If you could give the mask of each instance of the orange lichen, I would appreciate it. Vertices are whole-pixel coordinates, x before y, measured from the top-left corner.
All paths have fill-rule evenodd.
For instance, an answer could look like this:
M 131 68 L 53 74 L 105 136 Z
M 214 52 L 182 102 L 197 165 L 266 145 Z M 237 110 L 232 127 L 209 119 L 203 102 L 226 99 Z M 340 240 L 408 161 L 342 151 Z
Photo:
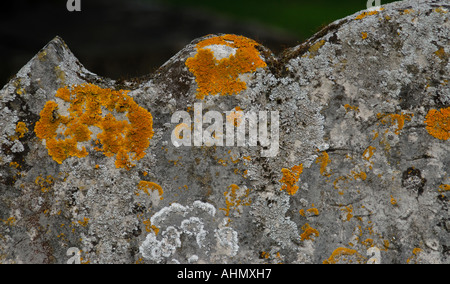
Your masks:
M 17 169 L 20 165 L 16 162 L 12 161 L 14 162 L 11 162 L 10 161 L 9 166 Z
M 435 12 L 444 14 L 448 13 L 448 11 L 445 7 L 444 9 L 442 6 L 434 9 Z
M 54 178 L 50 175 L 46 175 L 48 176 L 45 178 L 41 175 L 39 175 L 35 180 L 35 184 L 39 186 L 42 192 L 47 192 L 51 189 L 50 188 L 54 182 Z
M 311 227 L 307 222 L 305 225 L 303 225 L 301 229 L 304 231 L 300 236 L 302 241 L 305 240 L 315 240 L 313 239 L 312 239 L 312 235 L 315 235 L 315 237 L 319 237 L 319 232 L 315 229 Z
M 6 220 L 0 219 L 0 221 L 2 221 L 5 225 L 14 226 L 17 220 L 16 219 L 13 215 L 12 217 L 10 217 L 7 219 Z
M 372 11 L 364 12 L 356 17 L 355 20 L 360 20 L 366 17 L 367 16 L 374 15 L 378 14 L 379 11 L 377 10 Z M 380 8 L 380 11 L 384 9 L 385 8 Z
M 349 206 L 344 206 L 344 208 L 340 210 L 347 213 L 345 216 L 345 221 L 350 221 L 350 220 L 353 216 L 353 206 L 351 205 L 347 205 Z
M 84 221 L 79 220 L 77 221 L 79 225 L 84 226 L 82 227 L 86 227 L 88 224 L 89 218 L 84 217 L 83 220 Z
M 412 252 L 413 255 L 405 261 L 409 264 L 412 260 L 416 261 L 413 263 L 417 263 L 418 254 L 423 250 L 419 248 L 414 248 Z
M 145 225 L 146 232 L 155 232 L 155 235 L 157 235 L 159 231 L 159 227 L 158 229 L 155 225 L 152 225 L 150 219 L 145 219 L 147 220 L 143 220 L 144 225 Z
M 367 175 L 365 172 L 356 173 L 358 172 L 352 171 L 353 176 L 356 181 L 358 178 L 364 181 L 365 179 L 366 181 Z
M 352 106 L 348 104 L 345 104 L 344 107 L 346 110 L 346 112 L 349 112 L 351 110 L 358 112 L 359 112 L 359 107 L 355 106 Z
M 303 164 L 299 164 L 301 165 L 294 165 L 291 169 L 287 169 L 285 168 L 281 169 L 283 176 L 279 181 L 283 184 L 281 190 L 286 190 L 287 194 L 294 195 L 297 191 L 299 187 L 295 184 L 298 182 L 300 175 L 303 171 Z
M 362 156 L 364 156 L 362 157 L 368 161 L 370 161 L 370 160 L 374 154 L 374 152 L 376 149 L 375 147 L 371 146 L 369 146 L 364 152 Z
M 367 32 L 363 32 L 361 33 L 362 35 L 362 39 L 366 39 L 368 37 L 368 33 Z
M 354 261 L 355 259 L 357 263 L 364 263 L 365 258 L 356 251 L 357 250 L 349 249 L 344 247 L 340 247 L 336 249 L 335 249 L 331 255 L 328 259 L 323 261 L 323 264 L 327 264 L 346 263 L 350 263 Z
M 428 113 L 425 120 L 426 128 L 429 134 L 438 139 L 443 140 L 448 140 L 450 137 L 450 107 L 446 107 L 448 108 L 443 108 L 439 111 L 435 109 L 431 109 Z
M 142 190 L 144 192 L 148 195 L 150 195 L 149 189 L 150 190 L 152 191 L 157 190 L 158 192 L 161 200 L 163 199 L 162 194 L 163 196 L 163 190 L 161 186 L 153 182 L 145 181 L 141 180 L 138 184 L 138 190 Z M 139 191 L 136 191 L 135 193 L 138 197 L 139 195 Z
M 442 184 L 439 186 L 440 190 L 441 191 L 450 191 L 450 185 L 448 184 Z
M 305 217 L 306 215 L 305 214 L 305 210 L 304 209 L 300 209 L 299 212 L 300 215 Z
M 306 209 L 308 210 L 306 211 L 312 215 L 316 215 L 315 216 L 319 215 L 319 213 L 318 209 L 313 207 L 313 208 Z
M 321 175 L 326 176 L 330 176 L 331 174 L 332 173 L 327 173 L 327 167 L 331 162 L 328 153 L 324 152 L 322 152 L 322 156 L 321 156 L 316 159 L 316 163 L 320 163 L 320 171 Z
M 391 198 L 390 201 L 392 205 L 397 205 L 397 201 L 391 194 Z
M 245 192 L 238 192 L 240 188 L 236 184 L 232 184 L 228 187 L 229 191 L 224 192 L 226 207 L 227 208 L 221 208 L 219 209 L 225 211 L 225 216 L 229 216 L 231 209 L 232 209 L 236 210 L 239 214 L 241 213 L 240 208 L 242 206 L 248 206 L 251 204 L 251 200 L 248 198 L 249 192 L 250 194 L 250 189 L 246 189 Z
M 117 91 L 109 89 L 103 89 L 92 84 L 74 85 L 71 89 L 67 87 L 58 89 L 54 96 L 70 104 L 68 108 L 69 116 L 64 116 L 58 113 L 59 107 L 55 101 L 48 101 L 40 114 L 40 119 L 35 126 L 35 132 L 38 138 L 45 140 L 49 155 L 57 162 L 61 164 L 65 159 L 72 156 L 81 158 L 87 156 L 88 152 L 85 146 L 79 147 L 79 143 L 87 142 L 91 139 L 92 131 L 88 128 L 93 126 L 102 130 L 94 140 L 97 145 L 101 144 L 102 148 L 94 146 L 95 150 L 103 152 L 104 156 L 111 157 L 116 155 L 115 167 L 129 169 L 135 165 L 130 161 L 142 159 L 153 135 L 152 122 L 152 117 L 150 113 L 136 103 L 132 98 L 127 95 L 128 91 Z M 128 120 L 118 120 L 114 117 L 113 112 L 120 114 L 125 113 Z M 103 110 L 107 111 L 106 115 L 102 116 Z
M 406 9 L 401 12 L 399 13 L 404 14 L 409 14 L 414 12 L 414 10 L 412 9 Z
M 16 124 L 16 128 L 15 131 L 17 134 L 10 137 L 10 138 L 12 141 L 17 140 L 24 137 L 25 133 L 29 132 L 28 131 L 28 128 L 27 128 L 25 123 L 23 122 L 19 122 Z
M 394 132 L 398 135 L 403 128 L 405 123 L 405 121 L 411 121 L 411 120 L 414 115 L 412 114 L 404 114 L 403 112 L 400 114 L 385 114 L 379 113 L 378 112 L 377 117 L 381 119 L 381 123 L 384 125 L 390 122 L 392 124 L 397 123 L 397 128 Z
M 200 42 L 196 46 L 197 52 L 195 56 L 187 59 L 185 63 L 191 72 L 195 75 L 197 84 L 197 98 L 202 99 L 207 95 L 225 95 L 236 94 L 247 88 L 246 83 L 239 78 L 239 75 L 256 71 L 257 68 L 267 67 L 266 63 L 261 58 L 259 52 L 255 47 L 259 45 L 257 42 L 242 36 L 227 34 L 206 39 Z M 216 59 L 213 52 L 209 47 L 215 45 L 222 45 L 235 50 L 235 53 L 230 55 L 228 58 Z

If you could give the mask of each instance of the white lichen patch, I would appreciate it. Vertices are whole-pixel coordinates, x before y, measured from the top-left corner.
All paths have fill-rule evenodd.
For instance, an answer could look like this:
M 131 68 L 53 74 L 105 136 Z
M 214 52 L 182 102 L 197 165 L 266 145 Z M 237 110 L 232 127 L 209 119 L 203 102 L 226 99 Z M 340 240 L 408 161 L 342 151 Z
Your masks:
M 185 206 L 175 203 L 163 208 L 151 217 L 151 224 L 156 226 L 160 230 L 157 235 L 153 232 L 149 233 L 144 241 L 139 248 L 140 252 L 145 259 L 158 263 L 177 260 L 175 262 L 184 263 L 190 263 L 193 259 L 207 261 L 214 257 L 232 257 L 237 254 L 239 247 L 238 243 L 237 232 L 230 227 L 224 227 L 215 220 L 216 209 L 211 204 L 199 201 L 195 201 L 191 206 Z M 192 247 L 197 253 L 194 255 L 177 250 L 182 246 Z M 182 238 L 185 243 L 181 243 Z
M 214 45 L 210 45 L 203 47 L 203 48 L 211 50 L 216 60 L 221 60 L 227 58 L 236 54 L 237 48 L 234 48 L 226 45 L 212 44 Z

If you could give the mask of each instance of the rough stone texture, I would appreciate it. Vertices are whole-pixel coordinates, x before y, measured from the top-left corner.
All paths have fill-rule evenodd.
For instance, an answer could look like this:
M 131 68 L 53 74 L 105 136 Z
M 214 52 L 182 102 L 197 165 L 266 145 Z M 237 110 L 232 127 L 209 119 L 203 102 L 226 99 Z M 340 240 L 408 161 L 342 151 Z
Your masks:
M 98 76 L 85 69 L 59 37 L 55 38 L 24 66 L 0 92 L 0 258 L 2 263 L 66 263 L 72 255 L 67 253 L 69 248 L 79 248 L 82 263 L 436 263 L 449 263 L 450 238 L 449 189 L 450 144 L 448 140 L 450 99 L 449 80 L 449 6 L 447 1 L 417 1 L 394 2 L 375 11 L 362 11 L 333 23 L 304 43 L 276 56 L 263 46 L 255 46 L 267 66 L 238 76 L 246 84 L 244 90 L 235 94 L 209 95 L 202 99 L 197 98 L 198 79 L 186 65 L 186 60 L 199 54 L 199 43 L 218 37 L 214 34 L 193 41 L 153 74 L 126 82 L 119 82 Z M 96 150 L 94 141 L 84 142 L 88 155 L 82 158 L 70 157 L 58 164 L 48 153 L 45 142 L 36 136 L 35 127 L 47 102 L 53 100 L 60 106 L 50 119 L 55 120 L 68 115 L 69 110 L 55 94 L 59 88 L 89 83 L 105 88 L 130 90 L 128 96 L 152 114 L 154 134 L 144 156 L 128 169 L 114 166 L 115 159 Z M 263 147 L 211 146 L 173 146 L 171 134 L 177 124 L 170 120 L 176 110 L 185 110 L 194 118 L 194 103 L 202 103 L 203 113 L 210 110 L 225 112 L 238 107 L 245 111 L 279 112 L 279 151 L 275 157 L 262 156 Z M 210 47 L 216 56 L 226 57 L 240 50 L 221 43 Z M 160 186 L 145 188 L 140 187 L 140 181 L 152 182 Z M 127 120 L 120 111 L 109 111 L 114 117 Z M 427 119 L 439 119 L 441 124 L 426 123 Z M 428 115 L 434 108 L 442 114 Z M 432 135 L 433 128 L 440 136 Z

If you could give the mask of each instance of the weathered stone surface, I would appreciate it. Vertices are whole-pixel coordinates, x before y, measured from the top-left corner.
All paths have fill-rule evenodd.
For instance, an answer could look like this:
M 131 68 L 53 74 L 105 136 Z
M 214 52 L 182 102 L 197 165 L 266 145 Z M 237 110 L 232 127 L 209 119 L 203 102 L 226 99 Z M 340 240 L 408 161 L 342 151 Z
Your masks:
M 0 219 L 0 254 L 2 263 L 66 263 L 72 256 L 70 248 L 80 252 L 81 263 L 347 263 L 448 263 L 450 220 L 448 209 L 450 184 L 449 167 L 450 100 L 449 79 L 449 4 L 445 1 L 405 1 L 387 5 L 376 11 L 362 11 L 333 23 L 309 40 L 277 56 L 252 40 L 232 35 L 211 35 L 193 41 L 153 74 L 127 82 L 118 82 L 92 74 L 81 65 L 60 38 L 56 38 L 40 51 L 0 92 Z M 268 125 L 270 144 L 265 144 L 260 135 L 256 146 L 227 144 L 225 127 L 231 110 L 241 110 L 244 114 L 265 112 L 269 118 L 248 128 L 250 144 L 254 130 Z M 214 126 L 218 131 L 198 145 L 196 131 Z M 187 136 L 191 129 L 191 145 L 176 147 Z M 207 145 L 208 141 L 220 141 L 223 133 L 223 145 Z M 175 111 L 182 111 L 184 126 Z M 241 125 L 240 112 L 233 124 Z M 201 106 L 205 117 L 197 116 Z

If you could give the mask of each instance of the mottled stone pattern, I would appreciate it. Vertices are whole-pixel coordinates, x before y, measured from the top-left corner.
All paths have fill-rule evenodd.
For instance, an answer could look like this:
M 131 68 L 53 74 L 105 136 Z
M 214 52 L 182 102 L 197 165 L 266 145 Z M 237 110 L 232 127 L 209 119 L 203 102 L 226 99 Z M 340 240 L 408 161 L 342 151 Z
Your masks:
M 450 158 L 449 15 L 450 5 L 444 0 L 414 1 L 390 3 L 377 9 L 361 11 L 331 24 L 304 43 L 289 49 L 277 56 L 256 41 L 237 35 L 209 35 L 193 41 L 151 75 L 123 82 L 101 77 L 86 70 L 58 36 L 32 58 L 0 92 L 0 262 L 5 263 L 297 263 L 450 263 L 450 215 L 448 210 L 450 193 Z M 257 124 L 246 125 L 246 145 L 225 138 L 229 121 L 236 129 L 251 121 L 247 115 L 257 113 Z M 267 127 L 269 143 L 260 137 L 262 125 Z M 140 120 L 131 114 L 137 111 L 146 117 Z

